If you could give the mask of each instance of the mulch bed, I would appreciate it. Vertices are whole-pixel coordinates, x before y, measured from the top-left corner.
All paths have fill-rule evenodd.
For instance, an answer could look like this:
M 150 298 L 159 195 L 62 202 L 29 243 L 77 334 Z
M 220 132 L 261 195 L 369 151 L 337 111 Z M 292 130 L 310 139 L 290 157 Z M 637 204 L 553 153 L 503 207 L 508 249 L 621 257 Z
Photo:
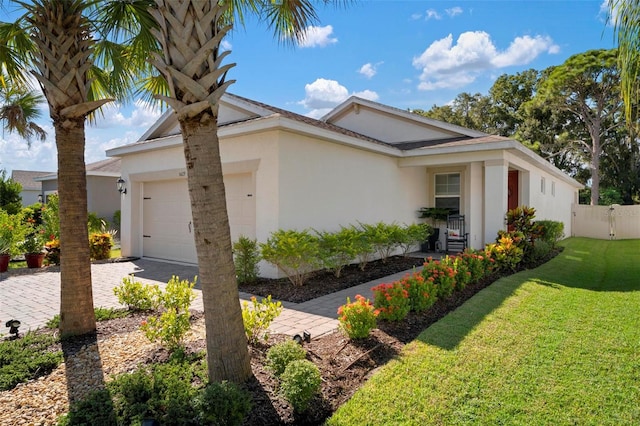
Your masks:
M 410 313 L 405 320 L 398 322 L 379 322 L 377 329 L 373 330 L 369 338 L 358 341 L 349 341 L 340 331 L 324 335 L 303 344 L 308 353 L 307 358 L 319 368 L 323 379 L 321 391 L 305 413 L 295 414 L 289 404 L 277 394 L 278 383 L 271 373 L 264 368 L 267 348 L 290 337 L 283 335 L 272 335 L 266 345 L 250 347 L 251 363 L 254 376 L 245 384 L 252 396 L 252 411 L 244 424 L 249 425 L 320 425 L 355 393 L 377 369 L 401 353 L 403 346 L 412 341 L 425 329 L 461 305 L 479 291 L 494 282 L 500 276 L 494 275 L 476 284 L 456 292 L 448 300 L 439 300 L 426 312 L 420 314 Z M 292 290 L 292 285 L 283 280 L 262 280 L 251 286 L 242 286 L 240 290 L 261 295 L 272 294 L 274 298 L 299 302 L 423 264 L 421 259 L 396 257 L 386 262 L 371 262 L 364 274 L 356 268 L 346 270 L 342 279 L 335 279 L 324 273 L 318 273 L 302 287 Z M 118 333 L 126 333 L 138 328 L 142 318 L 137 315 L 98 323 L 97 337 Z M 95 336 L 89 338 L 79 338 L 73 343 L 68 341 L 64 348 L 68 355 L 81 346 L 96 340 Z M 158 349 L 155 353 L 149 354 L 146 362 L 162 362 L 169 357 L 164 349 Z M 205 339 L 199 339 L 188 343 L 187 352 L 196 352 L 205 349 Z M 204 315 L 200 312 L 193 312 L 193 321 Z

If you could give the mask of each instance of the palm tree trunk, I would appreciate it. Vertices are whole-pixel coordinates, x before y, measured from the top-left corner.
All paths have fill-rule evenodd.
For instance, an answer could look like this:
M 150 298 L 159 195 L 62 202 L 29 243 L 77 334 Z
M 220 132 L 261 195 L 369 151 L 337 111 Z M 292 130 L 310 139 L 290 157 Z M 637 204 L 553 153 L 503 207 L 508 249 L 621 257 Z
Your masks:
M 85 140 L 84 127 L 84 119 L 80 119 L 70 128 L 54 123 L 58 153 L 58 181 L 60 217 L 61 265 L 61 311 L 60 331 L 61 335 L 77 335 L 93 332 L 96 328 L 92 293 L 90 256 L 87 225 L 88 220 L 87 207 L 86 171 L 84 157 Z
M 217 132 L 217 119 L 210 117 L 205 123 L 199 119 L 184 119 L 180 121 L 184 143 L 184 150 L 187 167 L 188 181 L 199 269 L 198 280 L 202 289 L 205 318 L 209 381 L 214 382 L 226 380 L 242 383 L 252 375 L 243 323 L 232 254 L 231 239 Z

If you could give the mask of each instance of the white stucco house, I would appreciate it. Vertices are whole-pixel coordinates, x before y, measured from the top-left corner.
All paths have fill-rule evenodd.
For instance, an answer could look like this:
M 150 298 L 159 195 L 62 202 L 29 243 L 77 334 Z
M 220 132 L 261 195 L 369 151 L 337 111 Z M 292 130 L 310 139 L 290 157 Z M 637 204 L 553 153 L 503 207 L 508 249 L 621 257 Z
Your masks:
M 465 215 L 470 246 L 479 248 L 495 240 L 497 231 L 505 228 L 504 219 L 508 207 L 527 205 L 536 207 L 538 219 L 564 221 L 566 235 L 571 235 L 571 204 L 577 203 L 580 184 L 515 140 L 486 134 L 420 116 L 388 106 L 355 97 L 350 98 L 319 120 L 314 119 L 227 93 L 222 99 L 219 114 L 219 133 L 232 239 L 245 235 L 264 242 L 277 229 L 303 229 L 338 230 L 342 225 L 379 222 L 413 223 L 419 221 L 417 212 L 420 207 L 450 207 Z M 122 218 L 121 243 L 123 256 L 141 256 L 195 264 L 196 256 L 191 227 L 190 207 L 180 129 L 172 111 L 168 111 L 135 143 L 107 150 L 107 156 L 121 158 L 121 173 L 128 191 L 121 198 Z M 261 265 L 261 275 L 274 277 L 278 272 L 266 265 Z

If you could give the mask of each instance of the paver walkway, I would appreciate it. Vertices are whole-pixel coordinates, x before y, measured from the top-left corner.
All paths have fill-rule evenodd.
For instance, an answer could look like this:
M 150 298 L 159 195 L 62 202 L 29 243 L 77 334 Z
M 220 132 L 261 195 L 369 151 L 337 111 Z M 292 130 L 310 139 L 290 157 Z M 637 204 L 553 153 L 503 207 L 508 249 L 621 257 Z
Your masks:
M 47 321 L 59 312 L 60 300 L 60 273 L 42 270 L 37 272 L 20 275 L 0 274 L 0 327 L 4 327 L 7 320 L 14 319 L 21 321 L 20 332 L 43 327 Z M 383 282 L 390 282 L 404 276 L 406 272 L 396 274 L 302 303 L 283 302 L 284 312 L 272 323 L 270 330 L 274 333 L 294 335 L 306 330 L 314 337 L 333 331 L 337 328 L 337 308 L 346 302 L 347 296 L 354 300 L 356 293 L 372 299 L 371 287 Z M 133 273 L 139 282 L 164 286 L 174 275 L 191 280 L 197 275 L 197 267 L 145 259 L 119 263 L 92 264 L 92 275 L 94 306 L 99 307 L 121 307 L 113 293 L 113 288 L 121 284 L 123 278 Z M 192 303 L 192 309 L 203 310 L 201 290 L 196 286 L 197 299 Z M 252 295 L 240 293 L 240 300 L 248 300 Z M 0 329 L 0 334 L 7 334 L 8 330 Z

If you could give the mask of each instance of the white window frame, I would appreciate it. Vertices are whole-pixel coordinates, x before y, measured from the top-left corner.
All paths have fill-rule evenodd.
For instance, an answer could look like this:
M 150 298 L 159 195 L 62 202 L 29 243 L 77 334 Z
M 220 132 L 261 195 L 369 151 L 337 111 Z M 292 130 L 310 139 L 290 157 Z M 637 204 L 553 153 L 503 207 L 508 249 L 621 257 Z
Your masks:
M 462 176 L 460 172 L 449 172 L 445 173 L 434 173 L 434 194 L 435 204 L 437 208 L 437 200 L 440 198 L 458 198 L 458 212 L 460 213 L 462 209 L 461 201 L 462 183 Z M 457 176 L 458 180 L 458 187 L 456 193 L 449 193 L 449 184 L 447 181 L 447 193 L 443 194 L 438 194 L 438 186 L 437 182 L 439 176 Z
M 540 189 L 542 194 L 545 194 L 546 190 L 546 181 L 545 177 L 541 177 L 541 184 Z

